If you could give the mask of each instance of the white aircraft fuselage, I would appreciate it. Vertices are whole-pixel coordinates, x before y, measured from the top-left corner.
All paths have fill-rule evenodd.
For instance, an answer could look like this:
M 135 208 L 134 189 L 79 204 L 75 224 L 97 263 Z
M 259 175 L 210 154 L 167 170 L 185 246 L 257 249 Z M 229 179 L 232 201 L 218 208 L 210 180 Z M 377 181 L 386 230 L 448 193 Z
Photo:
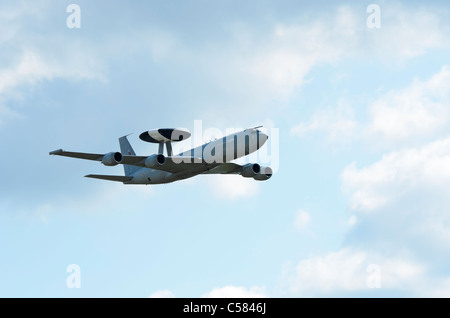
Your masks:
M 85 177 L 120 182 L 127 184 L 159 184 L 168 183 L 192 177 L 201 174 L 239 174 L 244 177 L 261 181 L 270 179 L 273 170 L 269 167 L 262 167 L 256 163 L 241 165 L 230 162 L 256 151 L 267 142 L 268 136 L 255 127 L 220 138 L 176 155 L 172 154 L 171 142 L 180 141 L 190 137 L 190 133 L 182 129 L 163 128 L 144 132 L 138 137 L 143 141 L 160 144 L 158 153 L 148 156 L 137 156 L 129 142 L 126 136 L 120 137 L 119 141 L 121 152 L 110 152 L 105 154 L 95 153 L 88 153 L 65 151 L 61 148 L 48 154 L 90 160 L 98 161 L 107 166 L 115 166 L 119 164 L 123 164 L 125 176 L 89 174 Z M 164 154 L 164 143 L 167 149 L 167 158 Z
M 178 156 L 180 163 L 186 162 L 197 163 L 196 167 L 185 171 L 175 172 L 170 172 L 144 167 L 135 172 L 132 176 L 132 180 L 123 183 L 128 184 L 156 184 L 167 183 L 192 177 L 206 172 L 220 165 L 245 156 L 256 151 L 265 144 L 269 137 L 258 129 L 248 129 L 243 131 L 229 135 L 183 152 L 173 157 L 175 161 Z

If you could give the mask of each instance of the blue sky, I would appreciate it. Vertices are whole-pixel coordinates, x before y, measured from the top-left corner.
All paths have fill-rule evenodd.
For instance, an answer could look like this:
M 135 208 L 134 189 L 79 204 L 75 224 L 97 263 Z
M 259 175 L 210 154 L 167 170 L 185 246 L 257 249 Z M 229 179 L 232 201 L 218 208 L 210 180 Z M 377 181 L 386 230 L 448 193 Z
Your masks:
M 402 1 L 321 1 L 313 4 L 307 1 L 156 1 L 135 3 L 100 1 L 4 1 L 0 2 L 0 146 L 3 151 L 0 168 L 0 296 L 5 297 L 334 297 L 421 297 L 450 295 L 450 224 L 448 191 L 450 184 L 450 44 L 449 5 L 443 1 L 420 2 Z M 201 120 L 203 130 L 251 127 L 262 124 L 274 134 L 261 151 L 278 150 L 270 163 L 278 169 L 269 181 L 259 182 L 236 176 L 205 176 L 161 186 L 131 186 L 82 178 L 87 174 L 123 174 L 122 167 L 106 167 L 94 162 L 49 156 L 47 152 L 60 148 L 73 151 L 106 152 L 119 150 L 118 137 L 134 132 L 129 138 L 137 154 L 152 154 L 157 147 L 139 141 L 140 132 L 159 127 L 185 127 L 193 132 L 196 120 Z M 81 28 L 68 28 L 66 7 L 73 2 L 81 8 Z M 367 6 L 377 4 L 380 14 L 379 28 L 369 28 Z M 69 288 L 67 267 L 72 264 L 78 265 L 80 288 Z

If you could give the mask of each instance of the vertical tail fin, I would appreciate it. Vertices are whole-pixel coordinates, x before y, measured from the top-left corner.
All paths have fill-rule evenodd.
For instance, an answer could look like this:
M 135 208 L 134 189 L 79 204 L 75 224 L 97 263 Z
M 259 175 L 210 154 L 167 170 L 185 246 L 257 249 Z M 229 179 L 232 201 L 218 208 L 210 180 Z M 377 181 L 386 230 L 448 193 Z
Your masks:
M 121 138 L 120 136 L 119 141 L 121 152 L 123 155 L 134 156 L 136 155 L 132 147 L 127 138 L 128 135 L 122 137 Z M 127 165 L 123 164 L 124 168 L 125 176 L 129 176 L 133 174 L 138 170 L 140 169 L 139 167 L 131 165 Z

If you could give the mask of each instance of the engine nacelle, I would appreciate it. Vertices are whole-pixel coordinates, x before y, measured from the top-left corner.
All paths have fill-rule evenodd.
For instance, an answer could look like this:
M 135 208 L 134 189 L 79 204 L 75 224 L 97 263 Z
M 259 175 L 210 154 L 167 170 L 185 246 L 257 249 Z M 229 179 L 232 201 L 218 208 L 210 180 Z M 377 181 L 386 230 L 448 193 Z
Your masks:
M 256 163 L 254 164 L 250 163 L 245 165 L 242 167 L 241 175 L 244 177 L 254 177 L 260 173 L 260 169 L 261 169 L 260 165 Z
M 273 172 L 271 168 L 269 167 L 261 167 L 260 172 L 252 178 L 256 179 L 254 180 L 263 181 L 267 180 L 272 177 Z
M 163 166 L 166 161 L 166 159 L 164 155 L 162 154 L 155 154 L 146 158 L 145 162 L 145 166 L 148 168 L 153 168 L 159 166 Z
M 105 165 L 106 166 L 114 166 L 121 163 L 122 161 L 122 154 L 119 152 L 111 152 L 106 154 L 105 154 L 102 159 L 101 163 Z

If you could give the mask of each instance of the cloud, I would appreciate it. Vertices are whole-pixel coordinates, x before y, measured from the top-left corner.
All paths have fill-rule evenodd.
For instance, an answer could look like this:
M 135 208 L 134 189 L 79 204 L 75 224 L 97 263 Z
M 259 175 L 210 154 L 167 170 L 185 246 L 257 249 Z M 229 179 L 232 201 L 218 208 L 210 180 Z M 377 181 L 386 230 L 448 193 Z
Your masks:
M 305 83 L 305 78 L 312 68 L 320 64 L 337 62 L 348 54 L 357 43 L 358 36 L 356 32 L 358 20 L 357 15 L 350 7 L 343 6 L 338 8 L 333 12 L 316 19 L 311 23 L 299 24 L 277 24 L 263 43 L 256 43 L 256 53 L 247 60 L 247 70 L 262 82 L 266 90 L 275 93 L 283 98 L 288 97 L 294 90 Z
M 448 12 L 436 10 L 432 7 L 411 8 L 399 4 L 386 6 L 381 4 L 381 29 L 368 29 L 355 7 L 340 6 L 334 12 L 334 18 L 325 19 L 326 13 L 309 25 L 278 26 L 280 38 L 292 36 L 290 41 L 299 45 L 288 46 L 282 42 L 277 43 L 275 52 L 291 52 L 288 56 L 279 59 L 288 64 L 287 71 L 283 73 L 283 64 L 270 63 L 270 58 L 266 63 L 268 69 L 273 64 L 275 71 L 266 75 L 271 78 L 285 78 L 284 86 L 290 88 L 298 87 L 305 83 L 304 79 L 313 67 L 324 64 L 330 64 L 348 59 L 376 59 L 388 64 L 394 61 L 397 66 L 401 62 L 420 56 L 433 49 L 450 49 L 450 29 L 448 25 Z M 410 141 L 415 138 L 424 139 L 435 136 L 445 128 L 448 122 L 449 112 L 447 107 L 450 102 L 450 68 L 444 65 L 441 70 L 427 80 L 416 80 L 405 88 L 388 91 L 369 104 L 367 108 L 368 121 L 364 123 L 358 123 L 352 107 L 340 100 L 335 107 L 322 108 L 316 111 L 309 120 L 303 121 L 293 127 L 290 133 L 302 137 L 313 132 L 324 132 L 328 143 L 343 143 L 363 139 L 371 143 L 386 145 Z M 308 59 L 308 48 L 312 51 L 317 48 L 316 56 L 312 59 Z M 313 33 L 318 40 L 307 39 Z M 299 62 L 295 62 L 292 56 L 298 56 Z M 327 28 L 338 29 L 330 32 Z M 285 76 L 277 75 L 277 71 Z M 304 66 L 299 68 L 296 64 Z
M 265 287 L 254 286 L 249 288 L 242 287 L 238 286 L 233 286 L 229 285 L 224 287 L 214 288 L 210 291 L 206 293 L 201 296 L 203 298 L 261 298 L 268 297 L 266 292 Z M 151 294 L 148 298 L 173 298 L 176 296 L 172 291 L 165 289 L 159 290 Z
M 123 60 L 132 56 L 137 52 L 142 53 L 155 63 L 163 61 L 174 52 L 177 41 L 175 36 L 168 32 L 154 28 L 119 30 L 113 33 L 107 32 L 96 38 L 95 30 L 91 29 L 88 37 L 84 26 L 80 29 L 68 29 L 63 18 L 66 14 L 63 6 L 61 11 L 56 11 L 58 7 L 47 1 L 41 1 L 32 5 L 21 3 L 10 7 L 2 8 L 0 16 L 0 28 L 5 31 L 0 35 L 0 44 L 2 48 L 0 55 L 2 62 L 0 66 L 0 122 L 11 118 L 20 117 L 19 111 L 11 106 L 11 101 L 26 99 L 32 96 L 32 87 L 40 83 L 50 82 L 59 79 L 70 82 L 87 81 L 97 81 L 106 84 L 111 76 L 111 68 L 117 70 L 115 62 Z M 97 10 L 101 9 L 94 6 L 90 10 Z M 126 49 L 127 55 L 123 55 Z
M 428 136 L 438 131 L 448 123 L 450 96 L 450 68 L 444 65 L 439 72 L 435 74 L 427 81 L 420 81 L 416 80 L 409 86 L 403 89 L 390 91 L 379 98 L 369 106 L 370 121 L 367 132 L 371 135 L 383 138 L 383 140 L 392 141 L 404 140 L 408 138 L 412 138 Z
M 0 98 L 0 127 L 6 121 L 12 118 L 20 118 L 20 114 L 17 112 L 5 106 L 1 97 Z
M 311 218 L 308 212 L 302 210 L 298 210 L 295 216 L 294 227 L 299 231 L 303 231 L 308 227 L 311 222 Z
M 432 139 L 446 131 L 450 114 L 448 106 L 450 102 L 450 66 L 444 65 L 440 70 L 428 79 L 424 81 L 416 79 L 407 87 L 388 91 L 377 98 L 367 106 L 367 120 L 363 122 L 356 119 L 354 110 L 348 103 L 341 99 L 337 102 L 337 106 L 317 110 L 309 120 L 299 123 L 291 129 L 291 134 L 304 138 L 311 132 L 321 132 L 325 133 L 327 143 L 342 144 L 353 142 L 359 140 L 365 140 L 367 144 L 385 147 L 394 146 L 401 144 L 412 144 Z
M 420 146 L 401 149 L 384 154 L 380 160 L 359 169 L 354 162 L 344 169 L 341 176 L 343 190 L 348 196 L 348 201 L 354 220 L 345 235 L 344 243 L 347 249 L 361 252 L 369 262 L 368 257 L 375 257 L 374 262 L 382 267 L 383 275 L 383 285 L 397 291 L 409 292 L 414 296 L 448 295 L 448 284 L 450 273 L 447 269 L 449 248 L 447 243 L 450 239 L 450 217 L 447 210 L 450 203 L 447 192 L 450 185 L 450 138 L 446 137 Z M 392 272 L 397 267 L 397 273 Z
M 412 8 L 401 5 L 381 5 L 382 26 L 378 29 L 367 28 L 365 16 L 359 11 L 359 7 L 340 5 L 311 18 L 305 19 L 306 23 L 277 23 L 268 35 L 264 37 L 264 42 L 259 42 L 256 36 L 248 36 L 249 32 L 239 32 L 246 34 L 246 42 L 253 48 L 252 55 L 244 56 L 240 68 L 253 75 L 253 79 L 263 86 L 266 93 L 270 92 L 281 98 L 288 98 L 299 88 L 308 81 L 307 76 L 314 67 L 326 64 L 333 65 L 348 58 L 374 58 L 389 63 L 394 59 L 396 63 L 422 55 L 431 49 L 450 48 L 449 35 L 450 31 L 447 25 L 448 18 L 444 12 L 440 12 L 431 8 Z
M 245 178 L 239 175 L 208 175 L 207 178 L 209 178 L 208 183 L 213 193 L 217 198 L 225 200 L 232 200 L 240 198 L 251 197 L 256 195 L 259 191 L 259 186 L 258 181 L 256 181 L 252 178 Z
M 21 204 L 14 203 L 10 200 L 5 198 L 3 201 L 8 204 L 5 206 L 14 205 L 16 213 L 23 217 L 36 219 L 45 224 L 51 224 L 61 211 L 65 211 L 64 213 L 76 215 L 82 214 L 91 215 L 95 215 L 99 213 L 104 213 L 108 214 L 121 213 L 130 209 L 130 202 L 134 202 L 137 205 L 141 204 L 144 205 L 151 201 L 153 194 L 158 190 L 152 187 L 125 185 L 117 182 L 102 182 L 93 180 L 99 183 L 95 190 L 87 190 L 85 194 L 81 196 L 81 199 L 74 194 L 68 195 L 53 194 L 52 198 L 42 199 L 36 202 L 28 201 Z M 5 211 L 9 209 L 5 208 Z
M 288 284 L 289 291 L 294 295 L 303 296 L 322 296 L 339 295 L 366 292 L 372 292 L 379 288 L 403 290 L 407 291 L 413 287 L 415 283 L 420 282 L 424 271 L 424 267 L 411 261 L 398 257 L 388 258 L 375 253 L 369 253 L 351 248 L 342 248 L 336 252 L 332 252 L 324 255 L 313 256 L 301 261 L 296 265 L 289 268 L 285 274 L 285 280 Z
M 0 93 L 4 93 L 16 87 L 24 85 L 33 85 L 40 81 L 47 80 L 51 80 L 56 77 L 60 77 L 73 80 L 88 79 L 99 79 L 103 77 L 95 71 L 96 67 L 83 58 L 76 58 L 70 55 L 59 60 L 50 61 L 48 58 L 44 58 L 41 52 L 30 50 L 25 50 L 18 64 L 10 68 L 0 70 Z
M 306 293 L 329 292 L 339 290 L 350 290 L 361 289 L 365 287 L 365 279 L 364 266 L 365 256 L 361 253 L 353 253 L 349 251 L 344 250 L 337 252 L 328 254 L 324 256 L 317 256 L 302 260 L 294 267 L 293 272 L 289 278 L 291 292 L 301 294 Z
M 11 100 L 22 99 L 29 97 L 30 87 L 42 82 L 49 81 L 56 79 L 62 79 L 70 81 L 93 80 L 106 81 L 103 69 L 103 63 L 90 52 L 89 48 L 84 45 L 85 49 L 80 53 L 74 47 L 74 43 L 69 43 L 49 53 L 42 49 L 37 49 L 32 46 L 16 48 L 14 55 L 20 57 L 15 59 L 8 65 L 0 68 L 0 92 L 1 96 L 0 103 L 0 122 L 9 118 L 20 117 L 16 110 L 10 108 L 8 105 Z M 50 45 L 41 43 L 41 46 L 47 47 Z
M 357 168 L 355 163 L 351 164 L 344 169 L 341 176 L 344 191 L 350 195 L 350 207 L 355 210 L 368 211 L 374 210 L 401 199 L 403 195 L 424 189 L 429 189 L 424 195 L 428 195 L 431 189 L 443 189 L 450 186 L 450 138 L 445 138 L 428 144 L 419 148 L 410 148 L 396 151 L 383 155 L 382 159 L 364 168 Z
M 444 48 L 448 48 L 450 44 L 447 12 L 431 7 L 414 7 L 391 3 L 388 5 L 380 4 L 381 18 L 381 28 L 377 29 L 366 29 L 366 34 L 365 41 L 368 55 L 370 54 L 389 59 L 402 60 L 413 58 L 425 54 L 429 49 Z
M 314 256 L 304 259 L 291 268 L 286 278 L 291 293 L 297 295 L 367 295 L 374 295 L 374 290 L 369 287 L 373 274 L 372 268 L 379 269 L 382 294 L 445 297 L 449 295 L 450 273 L 447 269 L 449 246 L 443 242 L 450 240 L 450 218 L 447 209 L 449 205 L 448 192 L 450 185 L 450 140 L 447 127 L 448 121 L 448 105 L 450 101 L 449 66 L 444 66 L 427 80 L 415 80 L 405 88 L 393 90 L 383 94 L 368 106 L 366 123 L 356 121 L 351 134 L 340 134 L 334 142 L 345 140 L 379 141 L 391 150 L 380 156 L 379 160 L 361 167 L 355 162 L 348 164 L 341 173 L 342 189 L 348 200 L 348 204 L 351 214 L 347 222 L 347 231 L 344 236 L 343 247 L 337 251 Z M 316 112 L 310 121 L 302 123 L 291 131 L 299 135 L 322 130 L 330 135 L 333 130 L 333 120 L 339 122 L 340 113 L 344 119 L 355 120 L 352 113 L 339 112 L 336 108 Z
M 349 207 L 357 218 L 357 222 L 351 227 L 346 235 L 346 243 L 354 246 L 363 246 L 387 253 L 402 250 L 407 251 L 431 266 L 440 266 L 449 261 L 449 257 L 443 257 L 450 251 L 448 245 L 444 243 L 450 239 L 450 217 L 446 208 L 450 203 L 447 190 L 450 186 L 450 138 L 445 138 L 427 144 L 421 147 L 414 147 L 391 152 L 384 155 L 379 161 L 359 169 L 354 162 L 346 167 L 342 173 L 342 189 L 348 196 Z M 450 273 L 444 271 L 439 274 L 446 278 Z
M 346 225 L 350 228 L 357 224 L 358 221 L 356 216 L 355 215 L 351 215 L 347 220 Z
M 215 288 L 209 292 L 202 295 L 203 298 L 261 298 L 268 297 L 264 287 L 260 287 L 256 286 L 249 288 L 242 287 L 236 286 L 224 286 L 226 287 Z
M 148 297 L 150 298 L 175 298 L 175 294 L 169 290 L 165 289 L 163 290 L 159 290 L 153 293 Z
M 306 136 L 308 133 L 315 132 L 323 132 L 327 135 L 326 139 L 328 143 L 341 142 L 346 142 L 355 138 L 354 135 L 359 129 L 352 107 L 347 103 L 340 99 L 336 108 L 332 108 L 320 109 L 314 113 L 312 117 L 308 121 L 299 123 L 291 129 L 291 133 L 302 138 Z

